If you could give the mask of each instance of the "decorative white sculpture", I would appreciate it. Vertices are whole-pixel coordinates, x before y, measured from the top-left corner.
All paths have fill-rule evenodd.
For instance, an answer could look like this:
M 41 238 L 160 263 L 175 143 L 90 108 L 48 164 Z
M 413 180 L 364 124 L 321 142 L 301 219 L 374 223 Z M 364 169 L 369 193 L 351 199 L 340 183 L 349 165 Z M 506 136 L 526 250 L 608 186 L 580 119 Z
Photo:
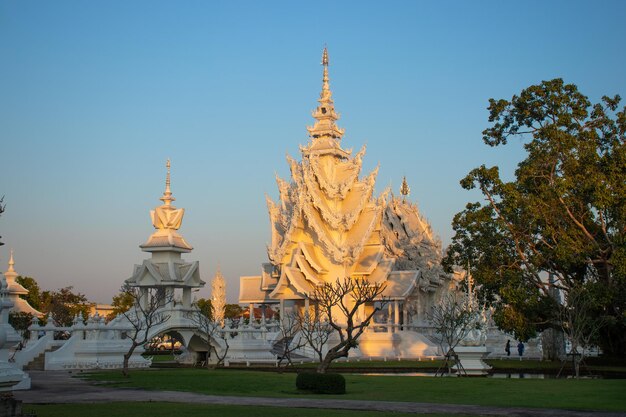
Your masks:
M 218 269 L 212 282 L 212 288 L 211 297 L 213 313 L 213 320 L 219 323 L 223 328 L 224 324 L 224 316 L 226 301 L 226 284 L 223 276 L 219 268 Z
M 471 312 L 473 324 L 471 329 L 460 342 L 455 351 L 457 355 L 461 366 L 457 366 L 457 372 L 461 368 L 469 375 L 486 375 L 491 368 L 482 359 L 489 353 L 485 344 L 487 337 L 487 327 L 489 319 L 487 310 L 484 307 L 480 308 L 476 297 L 473 278 L 468 272 L 466 278 L 467 287 L 466 300 L 466 309 Z
M 169 159 L 166 164 L 167 170 L 165 190 L 160 200 L 164 203 L 150 212 L 153 225 L 157 230 L 148 238 L 147 242 L 140 246 L 143 251 L 151 253 L 152 257 L 143 261 L 142 265 L 135 265 L 133 276 L 125 281 L 130 285 L 142 288 L 145 292 L 147 288 L 158 288 L 173 295 L 177 289 L 182 289 L 182 303 L 185 308 L 191 308 L 191 292 L 193 288 L 199 288 L 204 286 L 205 282 L 200 279 L 199 262 L 187 262 L 182 259 L 181 253 L 189 253 L 193 249 L 177 231 L 181 226 L 184 214 L 184 209 L 177 209 L 171 203 L 175 200 L 171 193 L 170 169 L 171 165 Z

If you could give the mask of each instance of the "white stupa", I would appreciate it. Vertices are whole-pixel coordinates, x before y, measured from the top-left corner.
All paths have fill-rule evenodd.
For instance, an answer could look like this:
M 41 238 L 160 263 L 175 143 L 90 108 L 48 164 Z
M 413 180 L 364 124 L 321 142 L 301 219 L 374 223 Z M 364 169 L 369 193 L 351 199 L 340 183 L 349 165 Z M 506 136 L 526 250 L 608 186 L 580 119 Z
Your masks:
M 31 306 L 28 301 L 20 297 L 22 295 L 26 295 L 30 292 L 15 280 L 20 275 L 15 271 L 14 264 L 15 266 L 13 251 L 11 249 L 8 265 L 8 269 L 4 274 L 7 285 L 7 298 L 12 303 L 12 307 L 10 308 L 10 312 L 20 312 L 29 313 L 36 317 L 42 317 L 43 314 Z

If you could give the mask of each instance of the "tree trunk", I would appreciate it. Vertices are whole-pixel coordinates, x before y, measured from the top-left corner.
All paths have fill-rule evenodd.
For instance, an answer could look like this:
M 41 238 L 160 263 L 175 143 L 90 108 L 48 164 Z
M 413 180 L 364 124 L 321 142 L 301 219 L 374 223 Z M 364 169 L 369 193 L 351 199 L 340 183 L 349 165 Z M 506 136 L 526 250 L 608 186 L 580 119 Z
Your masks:
M 563 332 L 561 329 L 557 329 L 549 328 L 544 331 L 541 336 L 542 342 L 542 356 L 543 360 L 555 361 L 565 357 L 565 345 Z
M 319 364 L 317 368 L 317 373 L 325 374 L 331 363 L 334 358 L 332 358 L 327 355 L 326 356 Z
M 122 373 L 124 377 L 128 377 L 129 375 L 129 360 L 132 356 L 133 353 L 135 349 L 138 345 L 133 342 L 128 352 L 124 354 L 123 366 Z
M 129 373 L 128 374 L 129 363 L 129 359 L 132 354 L 126 353 L 125 352 L 123 362 L 123 366 L 122 373 L 124 377 L 128 377 Z

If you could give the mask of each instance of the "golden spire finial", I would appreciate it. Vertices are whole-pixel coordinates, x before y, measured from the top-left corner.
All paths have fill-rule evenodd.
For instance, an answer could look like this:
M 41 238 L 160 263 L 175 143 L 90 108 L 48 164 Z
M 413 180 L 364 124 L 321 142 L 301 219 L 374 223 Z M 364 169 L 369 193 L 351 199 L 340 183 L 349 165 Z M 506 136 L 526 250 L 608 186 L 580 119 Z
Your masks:
M 167 173 L 166 176 L 165 190 L 162 197 L 159 199 L 164 202 L 166 206 L 170 206 L 171 202 L 175 200 L 172 196 L 170 185 L 171 187 L 170 172 L 171 162 L 169 158 L 168 158 L 166 162 Z
M 330 100 L 331 94 L 329 84 L 329 80 L 328 69 L 329 61 L 327 47 L 324 47 L 322 59 L 322 65 L 324 66 L 323 73 L 323 83 L 321 97 L 322 100 Z
M 403 176 L 403 180 L 400 188 L 400 192 L 403 196 L 403 200 L 404 202 L 406 198 L 410 193 L 410 188 L 406 180 L 406 176 Z
M 9 267 L 7 272 L 15 272 L 14 267 L 15 261 L 14 263 L 13 253 L 13 249 L 11 249 L 10 254 L 10 258 L 8 263 Z

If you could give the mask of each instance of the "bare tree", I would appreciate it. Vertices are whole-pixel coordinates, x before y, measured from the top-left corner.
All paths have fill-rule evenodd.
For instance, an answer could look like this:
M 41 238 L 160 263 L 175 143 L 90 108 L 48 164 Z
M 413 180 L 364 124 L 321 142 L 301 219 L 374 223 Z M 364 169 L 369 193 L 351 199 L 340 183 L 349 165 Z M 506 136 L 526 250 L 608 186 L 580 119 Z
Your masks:
M 566 295 L 566 303 L 560 306 L 559 317 L 562 329 L 565 336 L 571 345 L 572 362 L 574 373 L 577 379 L 580 375 L 580 365 L 584 362 L 585 352 L 586 348 L 590 346 L 592 341 L 599 333 L 605 323 L 605 319 L 594 314 L 592 310 L 594 307 L 594 299 L 587 289 L 581 285 L 574 285 Z
M 287 314 L 279 320 L 279 336 L 277 342 L 273 343 L 272 352 L 278 356 L 278 361 L 277 365 L 280 367 L 284 361 L 284 366 L 293 366 L 292 356 L 296 351 L 304 347 L 307 342 L 301 336 L 300 332 L 301 328 L 299 319 L 300 315 L 299 313 L 293 313 Z
M 333 283 L 326 283 L 316 288 L 310 299 L 316 302 L 321 314 L 328 320 L 328 325 L 335 330 L 339 337 L 339 342 L 328 349 L 317 368 L 317 373 L 325 373 L 333 360 L 343 357 L 347 357 L 350 350 L 358 345 L 358 339 L 362 334 L 376 312 L 386 304 L 387 300 L 381 296 L 385 288 L 385 284 L 371 283 L 366 279 L 348 277 L 343 280 L 338 279 Z M 378 305 L 372 308 L 370 312 L 362 318 L 358 317 L 359 308 L 367 303 L 375 304 L 376 300 Z M 338 310 L 339 314 L 335 316 L 334 311 Z
M 298 315 L 298 320 L 302 339 L 306 340 L 306 345 L 310 346 L 315 352 L 320 363 L 322 362 L 324 354 L 323 348 L 325 346 L 334 330 L 327 319 L 323 319 L 320 314 L 312 314 L 309 312 L 305 312 Z
M 169 321 L 170 315 L 162 311 L 162 307 L 170 303 L 173 298 L 173 294 L 167 295 L 167 293 L 155 288 L 148 288 L 132 287 L 128 284 L 124 284 L 120 291 L 133 299 L 131 308 L 122 313 L 128 323 L 132 327 L 126 333 L 127 338 L 131 340 L 131 345 L 128 351 L 124 355 L 123 367 L 122 372 L 124 376 L 128 376 L 129 360 L 137 347 L 145 344 L 148 340 L 149 331 L 154 327 Z
M 213 369 L 222 365 L 227 355 L 229 348 L 228 337 L 228 333 L 224 327 L 219 323 L 221 322 L 211 320 L 198 309 L 189 313 L 189 317 L 197 327 L 197 330 L 201 333 L 201 337 L 208 346 L 208 353 L 205 362 L 206 369 Z M 216 361 L 210 361 L 209 358 L 212 353 L 216 359 Z M 218 345 L 223 342 L 223 346 Z
M 459 343 L 476 327 L 475 312 L 468 304 L 465 296 L 450 292 L 447 296 L 443 297 L 440 303 L 432 308 L 429 318 L 432 323 L 436 333 L 435 337 L 440 347 L 442 352 L 446 352 L 446 361 L 443 366 L 447 366 L 448 372 L 452 372 L 451 367 L 458 362 L 456 354 L 454 350 Z

